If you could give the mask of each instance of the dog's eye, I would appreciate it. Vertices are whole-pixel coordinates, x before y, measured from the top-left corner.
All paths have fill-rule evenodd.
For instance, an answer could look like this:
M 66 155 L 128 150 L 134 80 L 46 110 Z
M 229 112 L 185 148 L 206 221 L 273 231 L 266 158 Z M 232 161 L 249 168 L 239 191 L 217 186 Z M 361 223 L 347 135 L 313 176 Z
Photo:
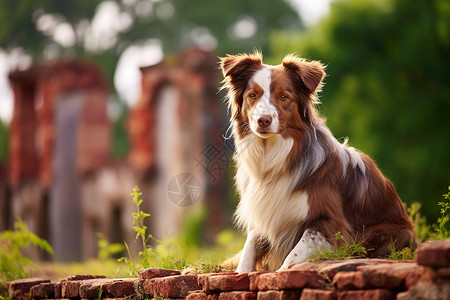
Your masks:
M 280 97 L 281 101 L 285 101 L 289 99 L 286 95 L 281 95 Z
M 251 93 L 249 96 L 252 100 L 256 100 L 257 97 L 255 93 Z

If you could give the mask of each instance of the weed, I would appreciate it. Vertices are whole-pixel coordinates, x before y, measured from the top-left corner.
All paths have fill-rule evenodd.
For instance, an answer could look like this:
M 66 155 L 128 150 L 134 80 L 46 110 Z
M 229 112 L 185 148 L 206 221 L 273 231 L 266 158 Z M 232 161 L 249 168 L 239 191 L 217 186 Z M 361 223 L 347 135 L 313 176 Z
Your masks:
M 445 227 L 450 218 L 447 211 L 449 210 L 450 206 L 450 186 L 448 187 L 449 191 L 449 192 L 443 195 L 443 196 L 446 201 L 442 202 L 438 202 L 438 204 L 441 208 L 440 211 L 441 215 L 437 220 L 437 224 L 433 224 L 433 228 L 435 232 L 433 237 L 435 238 L 433 239 L 445 239 L 449 237 L 449 233 L 446 227 Z
M 423 242 L 427 240 L 439 240 L 448 238 L 450 235 L 449 231 L 447 228 L 448 222 L 450 219 L 449 212 L 450 206 L 450 187 L 448 187 L 449 191 L 443 195 L 444 201 L 437 202 L 440 209 L 440 216 L 435 224 L 428 225 L 425 217 L 421 216 L 420 211 L 421 207 L 421 203 L 415 203 L 411 204 L 411 206 L 407 208 L 408 215 L 410 219 L 414 225 L 415 229 L 419 242 Z
M 421 207 L 421 203 L 412 203 L 408 208 L 407 206 L 407 211 L 409 218 L 413 224 L 419 242 L 423 242 L 427 240 L 429 238 L 430 232 L 430 226 L 427 224 L 426 217 L 422 216 L 420 212 Z
M 352 239 L 348 242 L 342 235 L 340 231 L 335 234 L 336 243 L 331 251 L 325 248 L 323 248 L 316 252 L 316 254 L 311 257 L 312 261 L 327 259 L 343 259 L 365 257 L 367 254 L 367 250 L 364 246 Z
M 187 269 L 193 268 L 197 274 L 217 273 L 224 272 L 225 270 L 221 268 L 218 264 L 212 263 L 208 263 L 202 262 L 198 264 L 198 265 L 186 268 Z
M 389 254 L 388 258 L 394 260 L 415 260 L 417 253 L 417 251 L 413 251 L 412 248 L 413 244 L 413 240 L 411 240 L 409 246 L 397 251 L 395 247 L 395 244 L 392 242 L 389 248 Z
M 101 300 L 103 291 L 103 285 L 101 285 L 99 289 L 98 300 Z
M 154 250 L 149 246 L 147 245 L 149 240 L 154 238 L 151 234 L 147 234 L 147 226 L 145 226 L 144 221 L 147 217 L 150 217 L 150 214 L 146 213 L 140 209 L 140 207 L 143 201 L 140 197 L 142 194 L 136 185 L 133 189 L 133 193 L 131 193 L 132 199 L 137 208 L 136 212 L 132 213 L 133 221 L 133 225 L 132 229 L 136 232 L 135 240 L 141 240 L 142 246 L 142 251 L 139 252 L 138 257 L 139 255 L 138 262 L 134 262 L 129 248 L 126 242 L 124 242 L 128 255 L 129 259 L 125 257 L 119 258 L 118 262 L 119 261 L 124 262 L 129 266 L 131 276 L 136 276 L 140 268 L 146 268 L 150 267 L 151 257 L 151 252 Z
M 46 240 L 40 238 L 28 229 L 28 228 L 24 221 L 20 220 L 14 223 L 14 230 L 12 231 L 7 230 L 0 233 L 0 291 L 4 285 L 5 287 L 7 281 L 15 280 L 16 279 L 30 277 L 32 271 L 37 269 L 32 261 L 22 254 L 22 250 L 26 249 L 33 245 L 45 251 L 50 254 L 53 254 L 53 250 Z
M 133 198 L 133 203 L 136 205 L 137 211 L 132 214 L 133 220 L 133 229 L 136 233 L 135 239 L 141 241 L 142 245 L 142 251 L 138 252 L 138 261 L 133 260 L 130 250 L 126 242 L 125 245 L 129 258 L 123 257 L 118 260 L 124 262 L 128 265 L 130 271 L 129 274 L 135 277 L 140 269 L 159 266 L 158 267 L 174 269 L 182 269 L 186 264 L 186 253 L 180 255 L 180 249 L 186 249 L 186 245 L 180 245 L 181 239 L 167 238 L 161 241 L 154 238 L 151 234 L 147 232 L 148 227 L 144 225 L 144 220 L 151 215 L 140 209 L 142 202 L 140 189 L 137 186 L 133 188 L 133 192 L 131 195 Z M 148 244 L 150 240 L 154 240 L 157 244 L 154 248 Z

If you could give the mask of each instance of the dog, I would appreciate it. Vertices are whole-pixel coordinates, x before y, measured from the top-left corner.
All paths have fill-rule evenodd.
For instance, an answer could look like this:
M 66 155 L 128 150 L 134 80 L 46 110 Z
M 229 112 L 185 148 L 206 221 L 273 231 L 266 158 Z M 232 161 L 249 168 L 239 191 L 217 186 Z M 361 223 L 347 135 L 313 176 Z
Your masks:
M 292 264 L 306 260 L 323 248 L 332 251 L 337 243 L 357 241 L 368 249 L 368 257 L 380 257 L 388 255 L 392 246 L 397 250 L 410 246 L 415 250 L 417 241 L 413 226 L 393 185 L 382 173 L 370 157 L 347 145 L 347 141 L 340 143 L 333 135 L 315 108 L 325 74 L 324 67 L 319 61 L 308 61 L 293 55 L 287 55 L 279 66 L 263 65 L 261 51 L 249 54 L 229 55 L 220 59 L 220 67 L 224 76 L 223 87 L 227 92 L 228 105 L 231 112 L 231 123 L 236 149 L 234 158 L 237 166 L 235 179 L 240 198 L 235 214 L 235 222 L 248 234 L 243 249 L 238 255 L 224 263 L 224 268 L 234 264 L 238 273 L 249 272 L 262 269 L 275 271 L 288 268 Z M 344 240 L 339 240 L 334 237 L 339 231 Z

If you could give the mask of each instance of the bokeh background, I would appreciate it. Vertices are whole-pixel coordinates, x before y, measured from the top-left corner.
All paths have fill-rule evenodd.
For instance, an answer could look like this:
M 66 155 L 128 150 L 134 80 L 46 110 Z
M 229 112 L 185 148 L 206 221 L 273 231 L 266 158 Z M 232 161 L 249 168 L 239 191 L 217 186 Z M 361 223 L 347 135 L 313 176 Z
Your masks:
M 168 230 L 163 229 L 164 220 L 148 229 L 161 235 L 179 233 L 190 234 L 192 243 L 215 244 L 214 236 L 231 226 L 231 214 L 237 201 L 232 182 L 234 169 L 230 161 L 232 146 L 223 141 L 224 149 L 220 150 L 227 164 L 218 177 L 207 179 L 208 174 L 196 171 L 193 160 L 209 153 L 213 137 L 227 137 L 227 116 L 222 94 L 217 93 L 222 78 L 217 70 L 218 56 L 262 49 L 266 63 L 277 64 L 289 53 L 324 62 L 327 73 L 319 107 L 334 135 L 340 139 L 349 138 L 350 144 L 372 156 L 386 175 L 393 181 L 402 200 L 408 204 L 420 202 L 422 213 L 433 223 L 439 215 L 438 203 L 450 183 L 450 2 L 446 0 L 413 1 L 405 0 L 270 0 L 266 1 L 216 0 L 73 0 L 61 1 L 5 0 L 0 2 L 0 191 L 1 230 L 11 229 L 15 217 L 27 218 L 14 213 L 14 201 L 31 201 L 33 188 L 16 195 L 30 180 L 10 183 L 11 133 L 15 105 L 10 74 L 23 74 L 39 65 L 53 64 L 59 61 L 84 61 L 97 69 L 105 87 L 104 104 L 107 121 L 111 127 L 107 154 L 109 165 L 126 164 L 135 147 L 129 127 L 150 126 L 150 119 L 140 118 L 149 106 L 153 81 L 170 83 L 153 96 L 159 99 L 179 98 L 186 102 L 180 109 L 185 113 L 180 117 L 173 113 L 174 107 L 156 108 L 149 114 L 159 119 L 180 120 L 175 131 L 180 140 L 174 142 L 170 130 L 160 132 L 155 147 L 168 155 L 158 158 L 170 164 L 175 160 L 184 160 L 176 165 L 180 170 L 169 173 L 170 166 L 160 163 L 160 170 L 155 173 L 153 169 L 109 182 L 112 186 L 122 185 L 127 198 L 133 185 L 143 185 L 145 202 L 167 203 L 149 212 L 155 218 L 182 220 Z M 168 183 L 181 171 L 199 176 L 203 199 L 189 209 L 172 211 L 167 195 Z M 35 192 L 47 201 L 63 195 L 50 191 L 58 178 L 53 175 L 46 187 Z M 101 232 L 112 242 L 121 242 L 126 235 L 120 227 L 109 226 L 108 232 Z M 61 226 L 54 220 L 34 229 L 52 242 L 51 228 Z M 79 196 L 89 199 L 93 210 L 101 211 L 102 195 L 98 194 Z M 128 209 L 118 204 L 111 212 L 113 222 L 126 217 L 121 214 Z M 202 112 L 197 115 L 188 108 L 201 98 Z M 82 253 L 72 256 L 56 256 L 63 260 L 81 259 Z M 201 124 L 185 123 L 190 112 Z M 81 181 L 94 185 L 99 183 L 84 174 Z M 191 152 L 180 156 L 177 151 L 190 148 Z M 193 128 L 201 129 L 202 136 L 196 136 Z M 39 80 L 39 68 L 32 75 Z M 39 106 L 38 98 L 29 105 Z M 147 136 L 138 134 L 137 138 L 145 140 Z M 194 71 L 197 59 L 200 70 Z M 102 138 L 90 143 L 102 143 Z M 44 213 L 41 218 L 52 219 Z M 190 140 L 202 142 L 192 144 Z

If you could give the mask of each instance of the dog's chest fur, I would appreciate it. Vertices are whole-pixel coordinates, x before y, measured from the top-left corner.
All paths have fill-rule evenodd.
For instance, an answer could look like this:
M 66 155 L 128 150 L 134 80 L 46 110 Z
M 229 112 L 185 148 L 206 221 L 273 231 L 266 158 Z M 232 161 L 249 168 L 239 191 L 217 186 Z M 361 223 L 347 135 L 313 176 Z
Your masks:
M 293 140 L 289 138 L 285 139 L 278 135 L 265 140 L 249 135 L 237 143 L 237 155 L 238 170 L 236 176 L 237 185 L 241 198 L 236 214 L 237 223 L 248 231 L 253 230 L 262 238 L 266 239 L 270 242 L 272 247 L 280 246 L 279 243 L 288 240 L 296 240 L 291 236 L 297 234 L 308 214 L 308 195 L 302 191 L 293 192 L 296 183 L 286 166 L 288 156 L 293 146 Z

